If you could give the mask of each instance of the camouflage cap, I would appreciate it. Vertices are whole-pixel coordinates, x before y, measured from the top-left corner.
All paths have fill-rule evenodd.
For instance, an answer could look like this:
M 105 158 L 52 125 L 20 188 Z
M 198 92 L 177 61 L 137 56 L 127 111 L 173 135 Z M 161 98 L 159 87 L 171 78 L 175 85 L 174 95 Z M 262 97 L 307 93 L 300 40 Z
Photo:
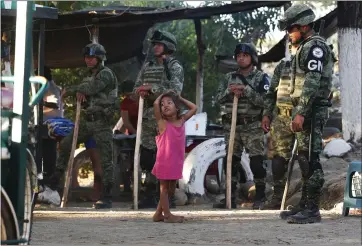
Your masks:
M 86 46 L 85 47 L 83 50 L 83 56 L 94 56 L 98 58 L 102 61 L 106 61 L 106 51 L 104 47 L 100 44 L 95 43 L 91 43 Z
M 302 26 L 307 25 L 313 22 L 315 18 L 315 14 L 311 8 L 305 4 L 295 4 L 288 8 L 284 14 L 284 17 L 278 21 L 278 26 L 281 31 L 287 30 L 288 28 L 293 26 L 294 25 L 298 25 Z
M 153 43 L 160 43 L 164 44 L 167 48 L 167 49 L 172 51 L 176 51 L 177 42 L 175 36 L 169 32 L 156 30 L 150 40 L 152 44 Z
M 255 65 L 259 64 L 258 63 L 258 57 L 256 48 L 254 44 L 252 43 L 240 43 L 236 45 L 234 52 L 234 59 L 236 59 L 237 55 L 240 53 L 245 53 L 250 55 L 252 59 L 252 63 Z

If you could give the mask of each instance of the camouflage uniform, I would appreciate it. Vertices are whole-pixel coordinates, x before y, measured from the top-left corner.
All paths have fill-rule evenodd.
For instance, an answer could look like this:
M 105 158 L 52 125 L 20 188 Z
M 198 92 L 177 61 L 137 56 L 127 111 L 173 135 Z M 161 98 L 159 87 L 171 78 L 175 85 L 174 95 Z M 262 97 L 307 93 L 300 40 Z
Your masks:
M 254 208 L 262 209 L 265 196 L 265 183 L 266 171 L 264 167 L 264 132 L 261 126 L 261 114 L 263 109 L 264 101 L 263 97 L 269 87 L 269 79 L 268 75 L 254 68 L 245 78 L 245 83 L 239 70 L 226 74 L 224 80 L 220 82 L 216 99 L 221 105 L 222 122 L 224 126 L 225 134 L 226 151 L 229 142 L 233 102 L 233 95 L 231 91 L 228 87 L 231 84 L 243 84 L 246 86 L 244 90 L 244 95 L 240 97 L 238 101 L 236 131 L 232 161 L 232 207 L 236 207 L 234 195 L 237 184 L 240 179 L 240 175 L 244 175 L 241 166 L 241 158 L 244 147 L 250 156 L 250 166 L 253 173 L 256 189 L 256 194 Z M 237 45 L 235 51 L 235 56 L 241 52 L 251 54 L 253 66 L 257 64 L 257 57 L 255 45 L 247 43 Z M 225 208 L 225 200 L 219 204 L 215 204 L 214 208 Z M 225 168 L 227 158 L 224 158 L 224 168 Z
M 103 178 L 95 174 L 95 182 L 102 180 L 104 188 L 102 199 L 95 204 L 95 208 L 102 208 L 107 202 L 106 207 L 111 207 L 111 192 L 114 181 L 114 164 L 112 158 L 112 137 L 111 124 L 107 119 L 113 117 L 116 110 L 117 92 L 117 79 L 113 71 L 108 68 L 103 66 L 100 61 L 105 60 L 105 51 L 102 45 L 96 44 L 92 44 L 85 46 L 84 55 L 95 56 L 98 58 L 98 71 L 95 75 L 90 71 L 88 76 L 84 78 L 81 84 L 67 88 L 66 95 L 74 95 L 80 93 L 86 96 L 86 100 L 82 105 L 81 117 L 78 136 L 78 143 L 84 143 L 92 137 L 95 141 L 100 153 L 100 158 L 103 174 Z M 58 176 L 66 170 L 72 144 L 73 134 L 70 134 L 60 142 L 60 150 L 56 167 Z
M 148 202 L 141 202 L 138 208 L 150 207 L 156 207 L 158 202 L 154 195 L 154 191 L 158 188 L 156 178 L 151 173 L 156 157 L 156 145 L 155 138 L 157 135 L 157 124 L 154 116 L 153 105 L 154 102 L 159 95 L 169 90 L 173 90 L 179 93 L 182 91 L 184 79 L 184 73 L 183 68 L 179 61 L 169 54 L 161 65 L 154 59 L 146 63 L 141 73 L 141 77 L 135 84 L 134 91 L 144 84 L 151 84 L 152 88 L 150 92 L 150 95 L 145 98 L 144 102 L 141 144 L 140 162 L 142 169 L 148 171 L 148 176 L 146 186 L 146 200 L 151 200 L 151 204 Z M 162 43 L 165 49 L 165 53 L 175 52 L 177 43 L 175 37 L 171 34 L 167 32 L 156 31 L 150 41 L 153 43 Z
M 301 42 L 291 63 L 291 69 L 285 61 L 281 62 L 275 70 L 270 89 L 266 96 L 265 105 L 265 109 L 263 115 L 272 118 L 273 111 L 275 106 L 277 107 L 277 115 L 273 121 L 272 133 L 273 139 L 274 156 L 273 161 L 273 174 L 275 181 L 276 190 L 280 199 L 282 195 L 281 189 L 284 184 L 284 176 L 288 159 L 291 157 L 291 151 L 294 138 L 297 138 L 298 144 L 298 154 L 297 158 L 301 169 L 303 182 L 302 191 L 302 197 L 298 207 L 290 211 L 285 211 L 281 213 L 281 218 L 288 218 L 288 222 L 304 223 L 309 222 L 311 223 L 320 220 L 319 207 L 318 209 L 321 189 L 324 183 L 324 174 L 319 159 L 319 155 L 322 149 L 322 132 L 328 113 L 328 107 L 319 107 L 313 106 L 316 113 L 315 118 L 316 122 L 314 132 L 314 142 L 312 143 L 311 156 L 309 156 L 309 143 L 311 130 L 312 108 L 313 103 L 318 102 L 326 102 L 330 93 L 333 64 L 332 53 L 329 47 L 323 38 L 317 35 L 312 35 Z M 307 6 L 303 4 L 295 4 L 285 12 L 285 19 L 280 22 L 281 29 L 285 29 L 294 25 L 307 25 L 314 21 L 315 16 L 312 10 Z M 290 123 L 296 114 L 304 116 L 304 120 L 303 131 L 294 134 L 290 129 Z M 296 15 L 303 16 L 297 20 Z

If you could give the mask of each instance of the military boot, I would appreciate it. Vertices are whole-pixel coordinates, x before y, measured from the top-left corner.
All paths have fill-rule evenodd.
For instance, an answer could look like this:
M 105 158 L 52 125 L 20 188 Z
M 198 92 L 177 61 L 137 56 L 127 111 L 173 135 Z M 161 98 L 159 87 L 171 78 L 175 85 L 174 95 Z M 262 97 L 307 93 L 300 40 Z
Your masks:
M 321 217 L 319 207 L 315 204 L 311 202 L 310 201 L 305 209 L 295 214 L 290 216 L 287 218 L 287 222 L 291 224 L 300 224 L 317 223 L 321 221 Z
M 213 204 L 213 208 L 222 209 L 226 209 L 226 199 L 223 199 L 218 203 Z M 232 209 L 236 209 L 237 205 L 236 206 L 236 201 L 235 197 L 232 197 L 231 200 L 231 207 Z
M 111 193 L 112 189 L 112 185 L 104 185 L 104 188 L 101 197 L 97 202 L 93 204 L 93 208 L 98 209 L 107 209 L 112 208 L 112 195 Z
M 237 182 L 233 181 L 232 180 L 231 189 L 231 207 L 232 209 L 236 209 L 237 205 L 236 204 L 236 199 L 234 195 L 236 191 L 237 187 Z M 222 209 L 226 209 L 226 198 L 221 200 L 219 201 L 221 202 L 213 204 L 213 208 Z M 225 198 L 226 196 L 226 191 L 225 193 Z
M 256 192 L 254 200 L 253 207 L 254 210 L 263 210 L 264 208 L 266 198 L 265 195 L 265 183 L 260 182 L 257 182 L 255 186 L 255 188 Z
M 272 198 L 265 207 L 265 209 L 272 210 L 279 210 L 281 206 L 281 203 L 284 191 L 284 187 L 283 187 L 282 183 L 279 183 L 275 182 L 274 186 L 274 190 Z
M 290 216 L 294 215 L 302 211 L 306 208 L 307 200 L 307 195 L 306 184 L 304 181 L 302 188 L 302 196 L 300 201 L 298 205 L 294 207 L 292 206 L 291 205 L 291 209 L 285 211 L 281 211 L 280 214 L 280 218 L 284 220 L 285 220 Z

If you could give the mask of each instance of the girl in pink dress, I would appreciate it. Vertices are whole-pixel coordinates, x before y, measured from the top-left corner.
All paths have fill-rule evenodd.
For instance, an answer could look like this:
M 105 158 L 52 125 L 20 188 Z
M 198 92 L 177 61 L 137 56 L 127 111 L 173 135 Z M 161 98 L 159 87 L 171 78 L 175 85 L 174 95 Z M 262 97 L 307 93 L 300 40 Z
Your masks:
M 158 222 L 163 221 L 167 223 L 178 223 L 183 222 L 184 218 L 180 216 L 173 215 L 170 211 L 169 206 L 169 198 L 174 194 L 177 180 L 181 179 L 185 152 L 185 128 L 184 123 L 195 114 L 197 109 L 196 105 L 172 92 L 160 95 L 155 101 L 154 104 L 154 112 L 158 128 L 159 135 L 156 137 L 157 151 L 156 162 L 152 171 L 152 173 L 160 182 L 160 200 L 156 211 L 153 217 L 153 222 Z M 186 114 L 180 116 L 180 103 L 185 104 L 189 110 Z

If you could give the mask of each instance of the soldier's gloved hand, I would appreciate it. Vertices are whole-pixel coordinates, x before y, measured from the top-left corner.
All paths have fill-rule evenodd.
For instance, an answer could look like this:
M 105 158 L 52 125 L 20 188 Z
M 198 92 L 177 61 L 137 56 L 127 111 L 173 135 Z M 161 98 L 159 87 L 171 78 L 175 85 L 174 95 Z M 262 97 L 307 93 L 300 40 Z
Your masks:
M 264 131 L 264 132 L 268 133 L 270 130 L 270 118 L 268 116 L 264 116 L 262 120 L 262 127 Z
M 147 97 L 149 94 L 149 92 L 147 91 L 141 91 L 139 92 L 139 96 L 141 96 L 143 98 Z
M 77 102 L 78 101 L 82 102 L 81 103 L 86 101 L 86 96 L 84 94 L 80 93 L 76 93 Z
M 297 114 L 294 119 L 291 123 L 291 130 L 294 132 L 299 132 L 303 131 L 304 116 Z

